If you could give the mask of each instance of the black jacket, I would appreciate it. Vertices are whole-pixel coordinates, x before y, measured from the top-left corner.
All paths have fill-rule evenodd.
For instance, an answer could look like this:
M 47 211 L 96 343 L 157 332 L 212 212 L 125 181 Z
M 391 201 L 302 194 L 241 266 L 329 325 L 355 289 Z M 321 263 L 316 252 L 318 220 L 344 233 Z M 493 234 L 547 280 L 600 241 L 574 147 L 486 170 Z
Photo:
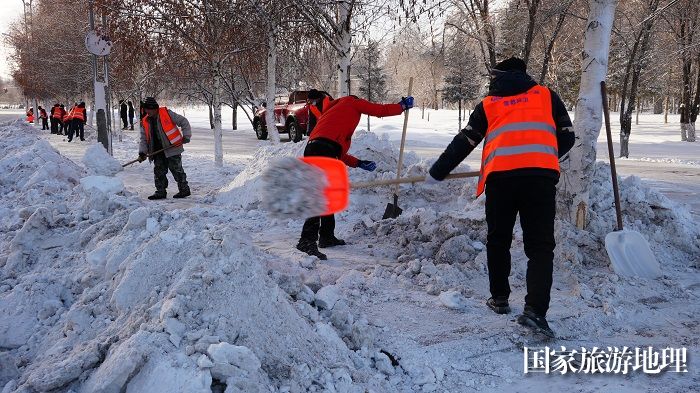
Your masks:
M 458 133 L 430 169 L 430 175 L 437 180 L 442 180 L 471 153 L 478 144 L 484 139 L 488 126 L 487 118 L 482 103 L 478 103 L 471 115 L 467 126 Z M 523 72 L 516 71 L 500 72 L 490 83 L 488 96 L 506 97 L 521 94 L 537 85 L 531 77 Z M 550 89 L 552 102 L 552 113 L 557 129 L 558 154 L 560 158 L 573 147 L 575 139 L 572 124 L 565 106 L 559 96 Z M 514 170 L 498 172 L 492 172 L 487 179 L 512 176 L 547 176 L 558 180 L 558 174 L 555 170 L 540 168 L 524 168 Z

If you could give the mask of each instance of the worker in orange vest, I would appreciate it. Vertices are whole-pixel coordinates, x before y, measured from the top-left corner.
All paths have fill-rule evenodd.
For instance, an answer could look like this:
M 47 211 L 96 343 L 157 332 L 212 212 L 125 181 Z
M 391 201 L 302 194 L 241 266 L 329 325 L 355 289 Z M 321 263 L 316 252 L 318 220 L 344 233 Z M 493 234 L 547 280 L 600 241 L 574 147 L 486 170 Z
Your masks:
M 550 301 L 555 243 L 554 230 L 556 185 L 559 178 L 559 159 L 571 149 L 575 140 L 572 124 L 565 107 L 558 95 L 546 87 L 537 84 L 526 72 L 526 64 L 520 59 L 512 57 L 497 64 L 492 71 L 488 95 L 475 108 L 466 127 L 461 130 L 431 168 L 425 182 L 433 185 L 444 179 L 484 139 L 481 170 L 476 195 L 486 192 L 487 254 L 491 298 L 485 304 L 498 314 L 510 313 L 509 301 L 510 289 L 508 278 L 511 271 L 510 248 L 516 216 L 520 215 L 525 254 L 528 258 L 526 278 L 527 288 L 524 311 L 518 318 L 519 323 L 549 336 L 554 335 L 547 322 L 546 317 Z
M 341 160 L 349 167 L 372 171 L 376 170 L 376 162 L 358 159 L 348 153 L 351 143 L 352 136 L 360 120 L 362 114 L 379 117 L 399 115 L 413 106 L 413 97 L 403 97 L 400 103 L 392 104 L 379 104 L 370 102 L 355 96 L 348 96 L 333 100 L 329 100 L 323 107 L 315 127 L 311 133 L 303 156 L 323 156 Z M 334 233 L 335 225 L 334 215 L 312 217 L 306 220 L 303 226 L 297 249 L 322 260 L 328 259 L 326 255 L 320 252 L 318 248 L 332 247 L 346 244 L 344 240 L 337 238 Z
M 139 160 L 144 161 L 148 156 L 154 164 L 154 177 L 156 192 L 147 199 L 154 200 L 167 198 L 167 191 L 168 181 L 166 176 L 169 170 L 178 184 L 178 192 L 172 198 L 184 198 L 192 194 L 188 184 L 186 174 L 182 166 L 181 155 L 184 151 L 183 144 L 189 143 L 192 135 L 189 121 L 184 117 L 173 112 L 165 107 L 160 107 L 154 97 L 147 97 L 142 107 L 146 113 L 142 120 L 141 135 L 139 149 Z
M 315 89 L 311 89 L 308 93 L 307 97 L 307 101 L 309 105 L 309 118 L 307 123 L 308 127 L 307 133 L 310 134 L 314 129 L 316 124 L 322 113 L 324 107 L 327 107 L 330 102 L 331 102 L 332 98 L 329 93 L 324 91 L 320 91 Z
M 59 134 L 68 135 L 68 131 L 70 127 L 70 119 L 68 111 L 66 109 L 65 105 L 61 104 L 60 107 L 61 118 L 60 126 L 60 130 Z
M 71 118 L 70 123 L 71 121 L 68 137 L 68 142 L 72 141 L 74 134 L 77 138 L 79 136 L 81 141 L 85 141 L 84 134 L 84 125 L 86 122 L 87 116 L 86 111 L 85 104 L 86 103 L 82 102 L 70 110 L 71 112 L 70 116 Z
M 34 110 L 32 106 L 27 112 L 26 114 L 27 116 L 26 120 L 30 123 L 33 123 L 34 121 Z
M 42 130 L 47 130 L 49 129 L 48 124 L 48 116 L 45 110 L 42 106 L 38 106 L 40 117 L 42 124 Z
M 61 122 L 62 118 L 62 114 L 60 106 L 57 102 L 50 110 L 50 114 L 51 132 L 53 134 L 59 134 L 59 126 Z

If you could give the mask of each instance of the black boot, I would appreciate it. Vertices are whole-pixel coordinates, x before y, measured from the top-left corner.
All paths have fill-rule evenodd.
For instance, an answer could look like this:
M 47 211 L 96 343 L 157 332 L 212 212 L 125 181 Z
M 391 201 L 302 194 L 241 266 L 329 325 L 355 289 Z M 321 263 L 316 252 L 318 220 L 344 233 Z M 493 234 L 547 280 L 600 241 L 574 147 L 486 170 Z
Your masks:
M 517 322 L 520 324 L 531 328 L 535 331 L 543 334 L 549 337 L 554 338 L 555 334 L 551 329 L 548 324 L 544 316 L 539 316 L 529 307 L 526 305 L 522 315 L 517 318 Z
M 182 190 L 181 190 L 172 197 L 174 198 L 184 198 L 191 195 L 189 188 L 188 189 Z
M 299 241 L 296 247 L 298 250 L 312 256 L 315 256 L 321 260 L 327 260 L 327 256 L 319 251 L 317 246 L 315 242 L 308 241 L 303 239 Z
M 156 191 L 153 195 L 149 196 L 148 197 L 149 200 L 155 200 L 164 199 L 167 197 L 167 193 L 166 192 L 162 192 Z
M 509 306 L 508 299 L 496 298 L 492 298 L 487 299 L 486 305 L 496 313 L 499 314 L 508 314 L 511 310 Z
M 346 243 L 344 240 L 336 238 L 333 234 L 329 237 L 320 237 L 318 247 L 321 248 L 325 248 L 337 246 L 346 245 Z

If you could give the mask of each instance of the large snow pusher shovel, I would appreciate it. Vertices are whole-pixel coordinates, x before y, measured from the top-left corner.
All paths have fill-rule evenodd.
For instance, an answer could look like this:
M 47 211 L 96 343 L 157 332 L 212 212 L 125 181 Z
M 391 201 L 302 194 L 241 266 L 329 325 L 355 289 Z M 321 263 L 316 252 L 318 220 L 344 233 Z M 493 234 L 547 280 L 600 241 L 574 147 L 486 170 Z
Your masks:
M 312 156 L 299 158 L 291 157 L 285 157 L 274 162 L 263 174 L 262 207 L 276 217 L 283 218 L 302 218 L 334 214 L 348 208 L 350 189 L 368 188 L 372 187 L 421 182 L 426 178 L 421 176 L 350 183 L 346 166 L 342 161 L 326 157 Z M 479 172 L 466 172 L 447 175 L 446 179 L 466 178 L 479 176 Z
M 647 278 L 655 278 L 661 275 L 660 267 L 646 240 L 639 232 L 623 229 L 622 217 L 616 171 L 609 115 L 606 86 L 603 80 L 601 87 L 606 132 L 616 210 L 617 226 L 614 232 L 607 234 L 605 240 L 605 247 L 615 272 L 622 276 L 637 276 Z
M 391 218 L 397 218 L 403 211 L 398 205 L 398 194 L 400 189 L 400 185 L 398 182 L 395 186 L 393 196 L 393 203 L 388 203 L 382 218 L 384 219 Z M 403 156 L 405 144 L 409 112 L 409 108 L 404 111 L 404 120 L 399 154 L 397 174 L 396 179 L 400 179 L 403 162 Z M 409 78 L 408 97 L 412 94 L 413 77 Z

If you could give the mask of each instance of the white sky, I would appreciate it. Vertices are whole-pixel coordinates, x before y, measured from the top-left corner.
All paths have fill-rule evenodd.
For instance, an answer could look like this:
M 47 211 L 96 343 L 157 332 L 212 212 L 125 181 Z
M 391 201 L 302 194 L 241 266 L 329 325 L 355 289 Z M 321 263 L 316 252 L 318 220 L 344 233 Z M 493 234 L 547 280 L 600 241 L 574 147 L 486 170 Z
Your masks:
M 23 11 L 23 5 L 22 0 L 0 0 L 0 33 L 6 33 L 9 26 L 10 22 L 20 17 Z M 9 78 L 9 65 L 7 61 L 7 58 L 9 54 L 9 49 L 4 44 L 5 37 L 0 35 L 0 77 Z

